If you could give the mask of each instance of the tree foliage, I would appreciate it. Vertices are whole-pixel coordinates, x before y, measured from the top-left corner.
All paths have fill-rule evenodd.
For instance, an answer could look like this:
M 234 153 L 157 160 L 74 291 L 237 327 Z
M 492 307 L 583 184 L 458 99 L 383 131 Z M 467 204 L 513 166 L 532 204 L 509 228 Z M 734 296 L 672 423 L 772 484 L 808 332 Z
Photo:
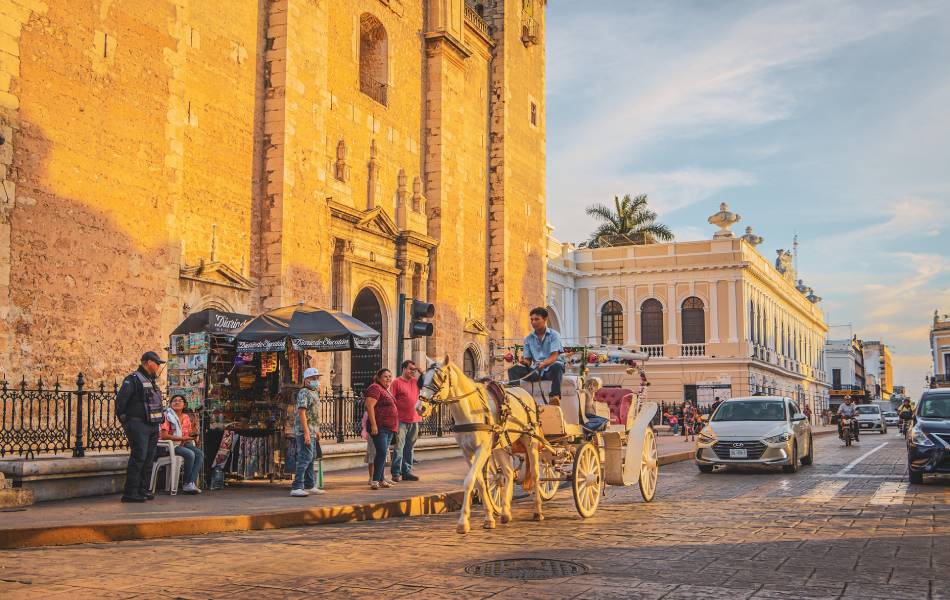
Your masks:
M 597 204 L 587 207 L 586 213 L 601 222 L 585 245 L 590 248 L 629 245 L 638 245 L 672 241 L 674 236 L 670 228 L 664 224 L 656 222 L 657 214 L 649 209 L 647 195 L 642 194 L 632 198 L 626 193 L 623 198 L 615 197 L 613 209 L 601 204 Z

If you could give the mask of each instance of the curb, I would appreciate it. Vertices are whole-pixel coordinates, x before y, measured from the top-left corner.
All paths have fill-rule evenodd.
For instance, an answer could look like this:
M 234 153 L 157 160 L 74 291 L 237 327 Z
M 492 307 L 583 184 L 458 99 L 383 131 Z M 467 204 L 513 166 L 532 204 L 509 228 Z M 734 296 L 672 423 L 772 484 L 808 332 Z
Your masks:
M 215 517 L 192 517 L 164 520 L 110 523 L 93 523 L 85 525 L 10 529 L 0 531 L 0 549 L 9 549 L 111 542 L 126 540 L 147 539 L 293 527 L 440 514 L 457 511 L 461 508 L 462 491 L 455 491 L 399 499 L 344 506 L 333 506 L 300 510 L 281 511 L 251 515 L 234 515 Z
M 458 511 L 461 507 L 462 491 L 452 491 L 405 498 L 360 504 L 280 511 L 250 515 L 233 515 L 138 521 L 99 523 L 77 525 L 0 530 L 0 549 L 14 549 L 47 546 L 57 546 L 198 535 L 295 527 L 442 514 Z M 693 451 L 684 451 L 659 456 L 660 466 L 690 460 L 693 456 Z

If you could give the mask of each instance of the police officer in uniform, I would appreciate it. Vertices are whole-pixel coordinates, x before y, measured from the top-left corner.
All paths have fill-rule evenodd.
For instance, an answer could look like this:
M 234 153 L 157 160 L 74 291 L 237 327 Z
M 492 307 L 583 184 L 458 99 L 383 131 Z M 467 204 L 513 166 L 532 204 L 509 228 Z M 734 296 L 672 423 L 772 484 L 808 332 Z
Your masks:
M 161 391 L 156 380 L 165 361 L 161 359 L 157 353 L 150 351 L 142 355 L 140 367 L 124 379 L 115 399 L 115 414 L 122 424 L 129 443 L 130 451 L 124 492 L 121 501 L 126 502 L 143 502 L 155 498 L 148 488 L 151 472 L 156 454 L 160 425 L 164 420 Z

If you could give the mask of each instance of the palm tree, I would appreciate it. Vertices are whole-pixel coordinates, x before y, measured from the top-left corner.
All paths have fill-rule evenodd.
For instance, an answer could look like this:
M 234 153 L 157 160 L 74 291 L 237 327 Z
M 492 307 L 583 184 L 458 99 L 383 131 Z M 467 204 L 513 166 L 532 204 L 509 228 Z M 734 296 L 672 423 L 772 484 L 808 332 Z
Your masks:
M 587 208 L 585 213 L 602 221 L 585 246 L 591 248 L 625 245 L 638 245 L 670 241 L 675 237 L 668 226 L 656 222 L 657 214 L 648 208 L 648 195 L 642 194 L 632 198 L 628 193 L 622 198 L 614 197 L 615 206 L 613 210 L 602 204 L 596 204 Z

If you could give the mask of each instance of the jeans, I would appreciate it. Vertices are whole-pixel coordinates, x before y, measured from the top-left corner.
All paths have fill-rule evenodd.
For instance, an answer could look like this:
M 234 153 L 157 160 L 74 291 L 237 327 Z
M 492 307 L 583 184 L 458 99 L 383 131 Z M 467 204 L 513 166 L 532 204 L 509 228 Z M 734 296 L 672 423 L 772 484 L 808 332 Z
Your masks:
M 388 450 L 395 432 L 384 428 L 378 428 L 378 435 L 371 435 L 375 451 L 374 462 L 373 481 L 381 482 L 384 478 L 386 459 L 388 455 Z
M 679 429 L 679 425 L 678 423 L 671 425 L 672 429 L 672 435 L 676 436 L 677 434 L 678 436 Z
M 561 397 L 561 382 L 564 371 L 564 364 L 560 362 L 553 362 L 540 377 L 536 372 L 524 381 L 535 382 L 543 380 L 551 382 L 550 395 Z M 531 372 L 531 368 L 521 365 L 517 365 L 508 369 L 508 374 L 509 380 L 521 379 L 526 376 Z
M 139 419 L 129 419 L 122 425 L 129 443 L 130 452 L 124 489 L 124 496 L 131 497 L 144 495 L 150 478 L 156 454 L 159 434 L 159 424 L 151 424 Z
M 399 476 L 403 476 L 411 474 L 414 454 L 414 445 L 417 440 L 419 432 L 419 422 L 409 423 L 400 422 L 396 436 L 396 443 L 394 448 L 391 469 L 393 477 Z
M 316 484 L 314 469 L 314 460 L 317 440 L 315 436 L 311 434 L 311 443 L 306 445 L 304 434 L 295 435 L 296 449 L 295 477 L 292 484 L 292 489 L 312 489 Z
M 201 449 L 192 443 L 188 443 L 184 445 L 175 446 L 175 454 L 183 458 L 184 462 L 184 484 L 195 483 L 202 471 L 204 466 L 204 455 Z

